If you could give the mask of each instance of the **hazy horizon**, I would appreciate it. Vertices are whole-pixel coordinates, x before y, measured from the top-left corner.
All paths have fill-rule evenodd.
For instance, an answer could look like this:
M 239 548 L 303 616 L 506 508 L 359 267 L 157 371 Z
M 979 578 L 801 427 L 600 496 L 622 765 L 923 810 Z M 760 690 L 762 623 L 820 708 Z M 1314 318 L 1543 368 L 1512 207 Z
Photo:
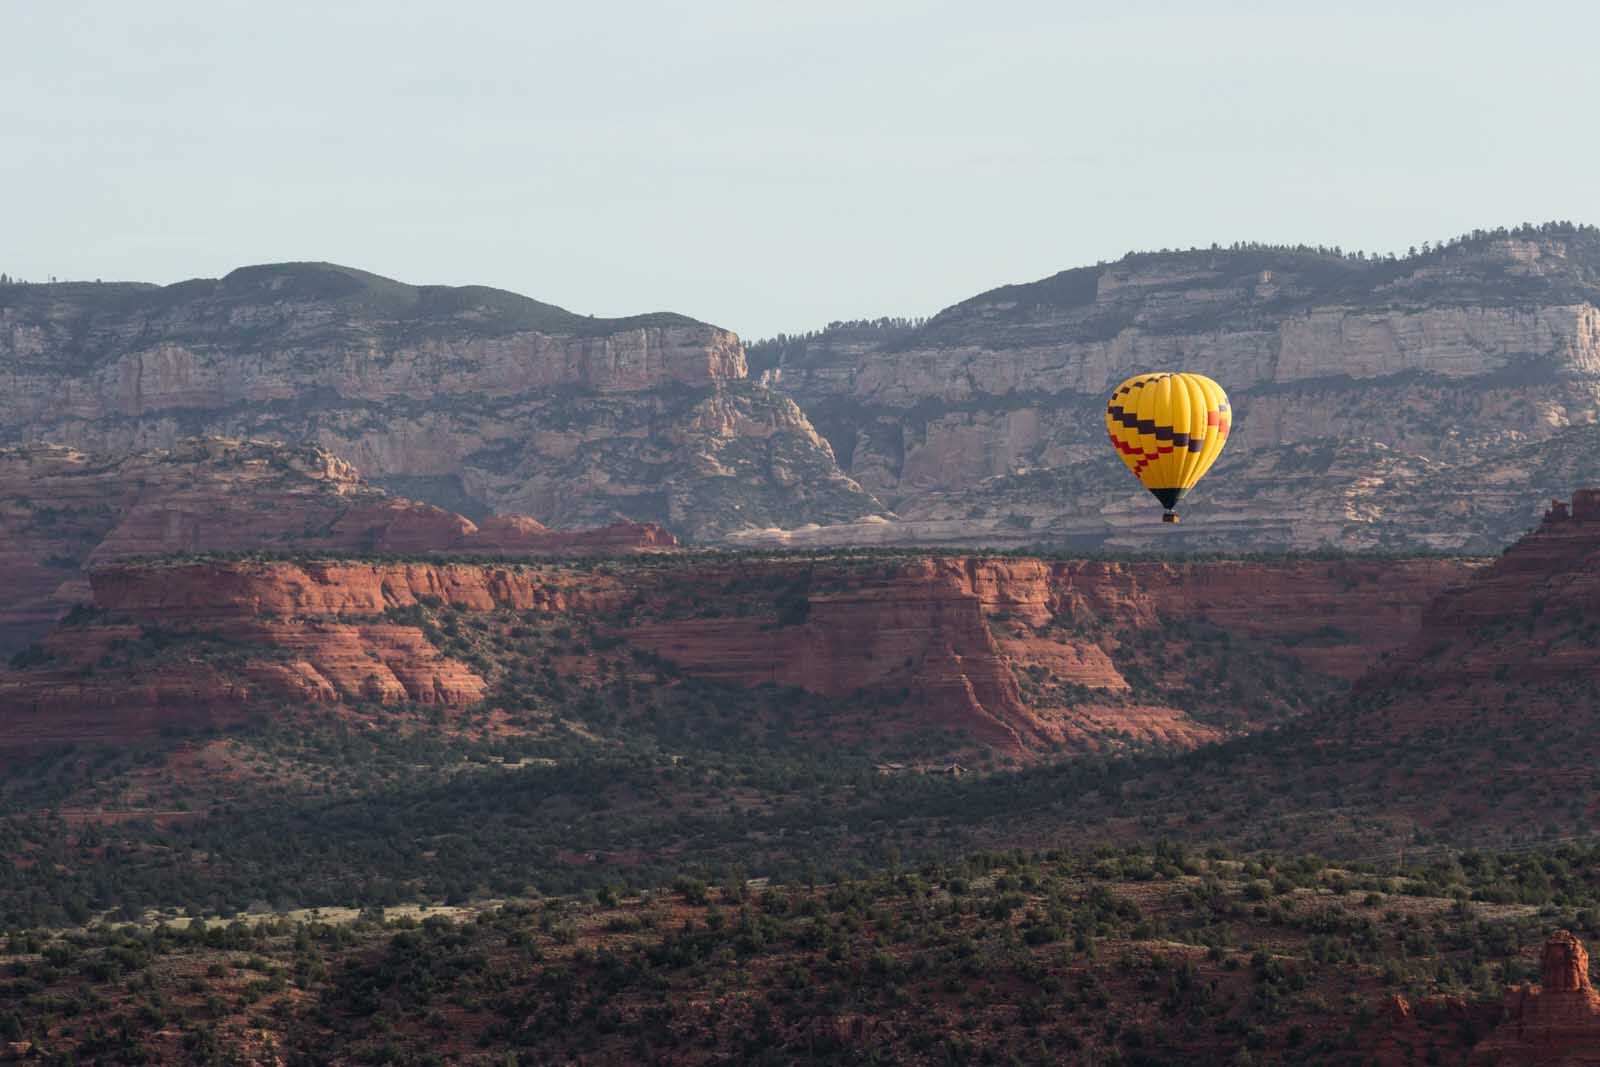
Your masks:
M 1484 4 L 1355 5 L 1341 15 L 1290 13 L 1268 4 L 1228 4 L 1223 14 L 1166 14 L 1157 3 L 1103 10 L 1015 1 L 976 9 L 949 3 L 815 4 L 783 12 L 726 2 L 547 12 L 514 4 L 420 5 L 359 0 L 330 10 L 307 4 L 163 3 L 131 10 L 107 3 L 0 7 L 0 25 L 11 44 L 0 87 L 0 186 L 10 210 L 0 269 L 16 276 L 171 282 L 276 260 L 326 260 L 419 284 L 485 284 L 603 317 L 669 309 L 726 326 L 751 339 L 818 327 L 831 319 L 928 314 L 982 290 L 1144 250 L 1249 240 L 1397 251 L 1471 230 L 1553 219 L 1600 222 L 1600 149 L 1586 132 L 1600 78 L 1581 48 L 1552 48 L 1600 31 L 1600 9 L 1565 2 L 1507 16 Z

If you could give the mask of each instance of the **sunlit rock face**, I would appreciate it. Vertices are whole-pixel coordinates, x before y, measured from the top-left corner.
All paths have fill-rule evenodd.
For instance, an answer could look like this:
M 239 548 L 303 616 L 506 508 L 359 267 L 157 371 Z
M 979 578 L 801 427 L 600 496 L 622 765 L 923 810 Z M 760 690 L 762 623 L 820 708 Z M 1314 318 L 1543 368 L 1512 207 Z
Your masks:
M 728 331 L 672 313 L 597 320 L 494 289 L 411 286 L 329 264 L 278 264 L 166 287 L 74 284 L 0 287 L 0 441 L 54 443 L 110 454 L 170 447 L 189 436 L 209 434 L 316 445 L 355 465 L 376 482 L 476 519 L 489 512 L 532 514 L 554 527 L 597 526 L 622 518 L 656 522 L 698 540 L 743 527 L 855 520 L 882 507 L 839 471 L 830 450 L 795 403 L 748 379 L 743 345 Z
M 944 734 L 954 754 L 978 748 L 1021 760 L 1125 751 L 1134 746 L 1182 749 L 1265 727 L 1308 709 L 1287 698 L 1316 689 L 1335 691 L 1411 631 L 1437 591 L 1469 575 L 1474 564 L 1444 559 L 1138 563 L 909 554 L 895 559 L 613 559 L 603 568 L 546 561 L 345 558 L 307 551 L 295 559 L 188 557 L 110 561 L 92 570 L 92 607 L 67 619 L 26 663 L 0 676 L 1 751 L 74 741 L 136 740 L 173 727 L 227 722 L 247 715 L 340 714 L 407 703 L 464 709 L 492 699 L 495 672 L 527 670 L 531 662 L 453 659 L 422 612 L 441 610 L 552 621 L 600 637 L 586 653 L 564 654 L 564 667 L 598 679 L 619 663 L 670 663 L 675 673 L 736 687 L 782 686 L 830 698 L 830 713 L 809 725 L 820 743 Z M 151 635 L 177 643 L 136 655 L 119 653 Z M 1217 678 L 1241 662 L 1225 691 Z
M 328 551 L 374 553 L 480 555 L 606 555 L 672 549 L 677 540 L 659 524 L 622 522 L 587 530 L 554 530 L 527 516 L 492 516 L 479 524 L 447 509 L 391 495 L 364 480 L 353 465 L 318 447 L 213 438 L 185 439 L 170 449 L 110 455 L 51 445 L 0 448 L 0 619 L 0 662 L 41 634 L 73 606 L 90 600 L 87 570 L 119 558 L 177 553 Z
M 901 522 L 740 533 L 749 543 L 1068 543 L 1115 548 L 1317 547 L 1497 550 L 1538 519 L 1532 502 L 1596 473 L 1591 459 L 1600 445 L 1600 236 L 1590 229 L 1556 228 L 1544 233 L 1486 235 L 1406 260 L 1357 260 L 1313 252 L 1244 249 L 1144 254 L 982 294 L 940 312 L 924 324 L 844 325 L 807 338 L 751 349 L 753 370 L 796 399 L 831 442 L 847 473 L 891 507 Z M 1152 522 L 1158 511 L 1105 444 L 1104 397 L 1125 377 L 1152 369 L 1206 373 L 1227 388 L 1236 412 L 1228 449 L 1184 507 L 1184 523 L 1174 530 Z

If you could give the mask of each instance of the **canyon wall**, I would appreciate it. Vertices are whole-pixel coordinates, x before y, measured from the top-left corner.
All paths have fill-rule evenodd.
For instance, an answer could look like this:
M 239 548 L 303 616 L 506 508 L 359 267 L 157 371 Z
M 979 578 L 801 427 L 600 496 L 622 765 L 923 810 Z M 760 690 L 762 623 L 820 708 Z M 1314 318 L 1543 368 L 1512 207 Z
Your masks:
M 1245 249 L 1144 254 L 982 294 L 947 309 L 922 325 L 855 324 L 753 349 L 752 363 L 765 378 L 796 399 L 831 440 L 847 471 L 902 520 L 739 534 L 747 544 L 1066 543 L 1123 547 L 1316 547 L 1496 550 L 1538 519 L 1526 504 L 1593 475 L 1600 391 L 1600 236 L 1591 228 L 1483 238 L 1404 260 L 1356 260 L 1319 253 Z M 1185 506 L 1183 527 L 1168 530 L 1150 521 L 1155 507 L 1105 445 L 1104 399 L 1124 377 L 1147 370 L 1198 371 L 1220 381 L 1236 410 L 1228 450 Z
M 1600 231 L 1558 225 L 1481 234 L 1400 259 L 1254 246 L 1142 254 L 976 295 L 922 322 L 855 323 L 746 348 L 729 332 L 673 314 L 598 320 L 489 288 L 414 287 L 330 264 L 276 264 L 168 287 L 73 284 L 0 288 L 0 441 L 63 444 L 110 454 L 165 447 L 199 433 L 315 444 L 358 466 L 377 483 L 477 521 L 490 512 L 533 514 L 558 527 L 652 520 L 691 540 L 748 546 L 983 545 L 1167 551 L 1316 548 L 1495 552 L 1538 519 L 1526 502 L 1594 476 L 1600 435 Z M 1229 389 L 1236 415 L 1228 449 L 1172 527 L 1154 523 L 1155 507 L 1105 446 L 1104 396 L 1127 375 L 1159 368 L 1207 372 Z
M 728 331 L 669 313 L 611 320 L 580 316 L 512 294 L 481 288 L 415 287 L 329 264 L 279 264 L 166 287 L 80 284 L 0 287 L 0 441 L 60 444 L 108 455 L 174 447 L 181 439 L 206 434 L 316 445 L 358 466 L 374 481 L 478 519 L 488 512 L 533 514 L 559 527 L 603 525 L 619 518 L 657 522 L 696 538 L 747 525 L 850 520 L 877 510 L 878 504 L 838 470 L 830 450 L 794 403 L 747 379 L 742 344 Z
M 646 567 L 613 560 L 603 572 L 566 565 L 322 560 L 129 561 L 101 566 L 92 575 L 93 608 L 51 635 L 28 663 L 0 680 L 0 703 L 16 739 L 71 736 L 74 699 L 87 702 L 89 723 L 102 723 L 108 699 L 137 705 L 128 721 L 146 725 L 158 718 L 148 706 L 172 704 L 184 691 L 192 709 L 244 704 L 431 703 L 460 707 L 495 699 L 483 671 L 445 657 L 426 637 L 427 627 L 395 617 L 420 608 L 569 620 L 617 647 L 665 662 L 684 674 L 737 686 L 778 685 L 865 703 L 889 734 L 949 730 L 973 744 L 1027 758 L 1049 751 L 1114 751 L 1132 744 L 1191 747 L 1307 710 L 1294 691 L 1338 686 L 1407 636 L 1438 591 L 1471 575 L 1476 563 L 1450 560 L 1121 563 L 1006 558 L 911 556 L 880 559 L 666 559 Z M 118 657 L 107 650 L 148 633 L 186 636 L 203 644 L 205 653 Z M 197 666 L 188 683 L 181 682 L 185 661 Z
M 1377 744 L 1438 729 L 1459 732 L 1468 721 L 1478 730 L 1494 727 L 1531 732 L 1539 720 L 1576 728 L 1597 710 L 1594 685 L 1600 680 L 1600 490 L 1586 489 L 1553 503 L 1539 526 L 1467 582 L 1446 590 L 1429 606 L 1412 637 L 1360 680 L 1358 691 L 1376 706 L 1358 717 L 1355 727 L 1364 742 Z
M 1237 777 L 1204 783 L 1226 798 L 1212 801 L 1261 819 L 1277 819 L 1301 843 L 1332 851 L 1362 847 L 1363 819 L 1376 819 L 1411 841 L 1475 848 L 1570 840 L 1600 818 L 1600 794 L 1593 788 L 1593 767 L 1600 751 L 1600 490 L 1583 489 L 1551 505 L 1543 522 L 1499 557 L 1439 590 L 1390 649 L 1372 648 L 1354 685 L 1317 715 L 1302 717 L 1235 753 Z M 1340 815 L 1326 820 L 1313 814 L 1325 809 Z
M 9 594 L 0 600 L 0 654 L 7 656 L 47 630 L 68 609 L 91 598 L 85 569 L 116 558 L 169 553 L 320 550 L 350 552 L 527 555 L 613 554 L 671 549 L 676 539 L 654 524 L 617 523 L 594 531 L 550 530 L 526 516 L 494 516 L 478 524 L 454 512 L 387 494 L 363 480 L 354 466 L 319 448 L 213 438 L 183 440 L 170 450 L 122 455 L 93 454 L 62 446 L 0 447 L 0 582 Z

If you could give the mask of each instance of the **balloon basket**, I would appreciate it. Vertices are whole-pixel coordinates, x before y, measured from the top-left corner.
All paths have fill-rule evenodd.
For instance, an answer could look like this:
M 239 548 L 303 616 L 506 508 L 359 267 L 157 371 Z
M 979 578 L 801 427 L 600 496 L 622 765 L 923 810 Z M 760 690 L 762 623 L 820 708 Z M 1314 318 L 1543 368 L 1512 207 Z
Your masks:
M 1176 512 L 1164 512 L 1162 516 L 1162 521 L 1165 523 L 1170 523 L 1175 524 L 1179 522 L 1180 518 Z

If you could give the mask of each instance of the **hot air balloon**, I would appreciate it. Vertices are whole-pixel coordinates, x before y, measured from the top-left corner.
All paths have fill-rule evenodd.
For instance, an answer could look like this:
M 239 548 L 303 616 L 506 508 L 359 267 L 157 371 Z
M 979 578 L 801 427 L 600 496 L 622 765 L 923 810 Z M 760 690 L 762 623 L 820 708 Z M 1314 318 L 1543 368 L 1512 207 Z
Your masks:
M 1136 375 L 1121 384 L 1108 401 L 1106 420 L 1110 439 L 1127 466 L 1164 506 L 1163 522 L 1180 521 L 1174 507 L 1212 466 L 1224 446 L 1230 430 L 1231 412 L 1226 393 L 1214 380 L 1199 374 L 1163 372 Z

